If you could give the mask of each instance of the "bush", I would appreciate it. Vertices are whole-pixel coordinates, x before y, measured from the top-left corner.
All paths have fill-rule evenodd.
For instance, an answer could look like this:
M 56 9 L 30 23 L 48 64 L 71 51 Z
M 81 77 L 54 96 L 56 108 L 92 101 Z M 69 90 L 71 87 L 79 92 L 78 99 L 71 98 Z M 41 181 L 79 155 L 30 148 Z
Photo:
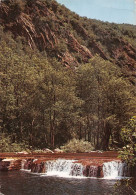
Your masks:
M 131 165 L 136 165 L 136 116 L 134 116 L 130 119 L 129 123 L 125 127 L 121 129 L 121 137 L 124 143 L 124 146 L 120 152 L 120 156 L 119 157 L 123 160 L 130 164 Z
M 84 152 L 92 152 L 90 151 L 94 150 L 94 148 L 91 144 L 90 142 L 82 140 L 74 139 L 71 140 L 66 144 L 63 146 L 61 146 L 61 149 L 65 152 L 72 152 L 76 153 L 77 151 L 77 153 Z
M 24 151 L 28 151 L 28 147 L 23 143 L 18 143 L 14 142 L 14 143 L 12 142 L 10 136 L 5 135 L 7 134 L 2 133 L 0 136 L 0 152 L 20 152 L 26 150 Z

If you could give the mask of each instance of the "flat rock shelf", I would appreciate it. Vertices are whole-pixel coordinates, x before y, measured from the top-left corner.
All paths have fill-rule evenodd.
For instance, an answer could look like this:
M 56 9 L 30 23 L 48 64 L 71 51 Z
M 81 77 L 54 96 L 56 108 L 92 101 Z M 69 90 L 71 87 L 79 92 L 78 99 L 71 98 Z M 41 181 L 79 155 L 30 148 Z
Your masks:
M 48 175 L 66 177 L 86 177 L 105 178 L 116 179 L 124 177 L 128 177 L 132 174 L 128 167 L 126 163 L 122 162 L 118 157 L 118 153 L 116 152 L 110 152 L 106 151 L 108 152 L 102 152 L 80 153 L 37 153 L 39 154 L 33 153 L 29 154 L 17 153 L 1 153 L 0 156 L 0 171 L 8 171 L 19 170 L 28 171 L 34 173 L 38 173 Z

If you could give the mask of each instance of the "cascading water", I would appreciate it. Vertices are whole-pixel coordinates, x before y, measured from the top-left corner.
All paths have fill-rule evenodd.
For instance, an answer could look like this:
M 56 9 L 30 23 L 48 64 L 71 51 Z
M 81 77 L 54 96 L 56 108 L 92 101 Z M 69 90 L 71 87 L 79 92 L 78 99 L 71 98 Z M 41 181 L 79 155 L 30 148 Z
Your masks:
M 83 168 L 82 164 L 78 163 L 77 164 L 75 160 L 69 160 L 57 159 L 59 160 L 51 161 L 47 161 L 45 164 L 45 168 L 47 176 L 48 175 L 54 175 L 63 177 L 76 176 L 81 176 L 79 177 L 83 176 Z
M 75 160 L 66 160 L 64 159 L 50 160 L 43 162 L 37 163 L 37 159 L 29 159 L 27 160 L 22 160 L 22 165 L 21 169 L 24 170 L 29 171 L 33 173 L 41 173 L 48 176 L 52 176 L 69 177 L 88 177 L 95 178 L 114 179 L 120 179 L 124 177 L 128 177 L 129 175 L 129 170 L 127 164 L 120 161 L 114 161 L 102 163 L 104 164 L 102 165 L 95 166 L 91 165 L 82 165 L 82 163 L 79 163 Z
M 26 171 L 31 171 L 31 165 L 34 160 L 29 160 L 23 159 L 21 163 L 21 170 Z
M 25 163 L 28 161 L 23 159 L 21 163 L 21 170 L 22 170 L 26 169 L 23 167 L 25 167 Z
M 107 162 L 103 164 L 103 170 L 104 178 L 109 179 L 119 179 L 123 177 L 127 177 L 129 173 L 128 173 L 129 171 L 126 163 L 125 163 L 118 161 L 110 161 L 112 162 Z

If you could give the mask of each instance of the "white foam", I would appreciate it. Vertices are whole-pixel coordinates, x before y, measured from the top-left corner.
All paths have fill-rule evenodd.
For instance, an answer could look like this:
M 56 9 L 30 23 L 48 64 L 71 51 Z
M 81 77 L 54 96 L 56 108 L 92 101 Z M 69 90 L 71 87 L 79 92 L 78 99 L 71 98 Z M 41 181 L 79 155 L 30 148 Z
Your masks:
M 94 179 L 100 179 L 119 180 L 124 178 L 128 178 L 128 168 L 126 164 L 127 163 L 123 163 L 120 161 L 115 161 L 107 162 L 103 164 L 103 171 L 104 177 L 102 178 L 98 178 L 93 176 L 97 175 L 95 173 L 95 168 L 92 175 L 93 177 L 86 177 L 83 175 L 84 169 L 83 165 L 79 163 L 78 164 L 76 160 L 70 160 L 60 159 L 56 159 L 58 160 L 54 160 L 46 161 L 44 165 L 45 167 L 45 173 L 32 173 L 33 174 L 37 174 L 43 177 L 47 177 L 51 176 L 58 177 L 66 178 L 87 179 L 89 178 Z M 22 166 L 21 171 L 25 171 L 31 173 L 31 171 L 31 170 L 24 169 L 24 166 L 26 162 L 26 160 L 23 160 L 22 162 Z
M 126 163 L 124 163 L 120 161 L 110 161 L 112 162 L 107 162 L 103 164 L 103 169 L 104 179 L 121 179 L 126 177 L 128 173 L 128 171 Z
M 59 160 L 51 161 L 47 161 L 45 164 L 46 175 L 51 176 L 56 176 L 65 177 L 76 176 L 83 177 L 83 165 L 79 163 L 75 163 L 77 162 L 75 160 L 71 160 L 57 159 Z

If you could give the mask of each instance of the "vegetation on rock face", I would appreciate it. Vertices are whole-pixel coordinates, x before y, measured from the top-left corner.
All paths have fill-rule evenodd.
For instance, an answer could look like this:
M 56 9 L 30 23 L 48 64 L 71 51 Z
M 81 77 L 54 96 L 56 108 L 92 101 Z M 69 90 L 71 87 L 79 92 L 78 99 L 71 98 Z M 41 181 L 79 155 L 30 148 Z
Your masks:
M 31 1 L 27 0 L 13 1 L 12 0 L 1 2 L 0 7 L 0 106 L 0 136 L 7 135 L 9 140 L 7 145 L 27 143 L 29 147 L 38 149 L 49 148 L 55 148 L 63 145 L 73 138 L 87 141 L 91 143 L 95 149 L 100 149 L 107 150 L 109 146 L 109 139 L 112 146 L 121 147 L 124 145 L 121 135 L 123 126 L 126 126 L 130 118 L 135 115 L 135 108 L 136 104 L 135 93 L 135 81 L 136 49 L 135 43 L 136 35 L 135 26 L 111 24 L 80 17 L 54 1 L 42 0 Z M 3 145 L 2 151 L 6 151 L 9 146 Z M 15 150 L 13 146 L 11 150 Z M 82 151 L 82 146 L 79 150 Z
M 3 27 L 4 31 L 8 31 L 12 32 L 15 37 L 19 36 L 21 37 L 25 37 L 27 43 L 32 49 L 37 48 L 41 51 L 46 51 L 48 57 L 54 56 L 66 66 L 72 67 L 79 65 L 80 62 L 86 63 L 90 58 L 96 54 L 99 54 L 103 59 L 107 59 L 114 63 L 118 65 L 125 76 L 128 76 L 133 84 L 135 79 L 136 57 L 136 27 L 132 25 L 120 25 L 107 23 L 89 19 L 85 17 L 80 17 L 74 13 L 69 10 L 64 6 L 59 5 L 56 1 L 52 0 L 8 0 L 1 2 L 0 11 L 0 23 Z

